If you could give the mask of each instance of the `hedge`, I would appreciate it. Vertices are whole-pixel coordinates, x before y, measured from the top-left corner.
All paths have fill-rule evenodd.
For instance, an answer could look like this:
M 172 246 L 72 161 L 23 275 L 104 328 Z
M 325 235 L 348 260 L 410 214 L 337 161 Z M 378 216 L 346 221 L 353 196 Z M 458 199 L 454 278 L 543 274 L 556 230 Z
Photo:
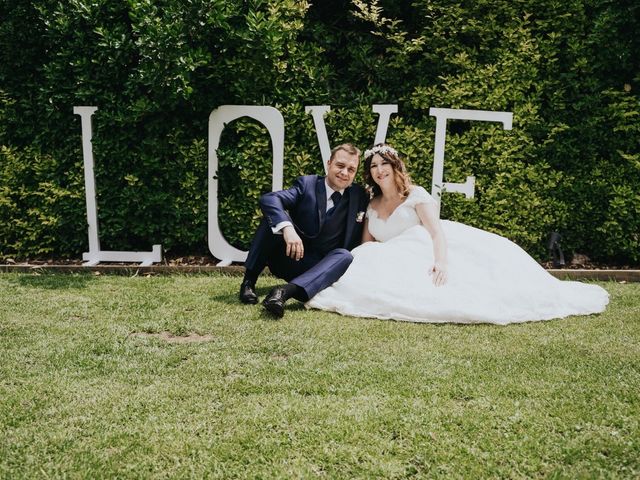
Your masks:
M 326 123 L 332 144 L 349 140 L 364 148 L 372 144 L 377 118 L 370 106 L 377 103 L 398 104 L 386 138 L 405 154 L 414 182 L 430 187 L 435 119 L 427 114 L 430 107 L 513 111 L 513 131 L 485 122 L 450 122 L 445 163 L 445 181 L 462 182 L 468 174 L 477 176 L 475 200 L 448 193 L 443 198 L 442 216 L 508 236 L 540 260 L 546 257 L 545 239 L 552 230 L 562 233 L 564 250 L 609 262 L 640 262 L 640 36 L 640 5 L 635 1 L 552 0 L 447 2 L 442 0 L 390 1 L 324 1 L 106 0 L 34 1 L 4 0 L 0 5 L 0 239 L 0 257 L 78 256 L 88 248 L 85 213 L 80 118 L 72 113 L 75 105 L 95 105 L 94 140 L 101 240 L 104 249 L 147 249 L 160 242 L 168 255 L 207 252 L 207 124 L 210 111 L 224 104 L 269 105 L 280 109 L 285 119 L 285 185 L 299 174 L 323 172 L 312 118 L 303 111 L 306 105 L 332 105 Z M 271 154 L 267 130 L 252 120 L 240 119 L 226 127 L 219 150 L 222 226 L 230 243 L 246 249 L 259 216 L 257 197 L 270 189 Z

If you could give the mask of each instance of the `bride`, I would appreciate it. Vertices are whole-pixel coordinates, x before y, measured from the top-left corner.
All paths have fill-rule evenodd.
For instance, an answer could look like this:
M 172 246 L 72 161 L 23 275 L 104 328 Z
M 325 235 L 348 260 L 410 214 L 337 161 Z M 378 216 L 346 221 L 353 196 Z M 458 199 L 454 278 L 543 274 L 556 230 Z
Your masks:
M 417 322 L 493 323 L 503 324 L 542 320 L 603 312 L 609 300 L 608 293 L 599 286 L 569 281 L 560 281 L 548 273 L 522 249 L 506 238 L 456 222 L 439 220 L 437 203 L 422 187 L 412 185 L 405 166 L 396 150 L 385 144 L 379 144 L 364 153 L 365 179 L 373 194 L 366 215 L 362 244 L 352 251 L 354 259 L 346 273 L 330 287 L 320 292 L 306 303 L 306 307 L 338 312 L 345 315 Z

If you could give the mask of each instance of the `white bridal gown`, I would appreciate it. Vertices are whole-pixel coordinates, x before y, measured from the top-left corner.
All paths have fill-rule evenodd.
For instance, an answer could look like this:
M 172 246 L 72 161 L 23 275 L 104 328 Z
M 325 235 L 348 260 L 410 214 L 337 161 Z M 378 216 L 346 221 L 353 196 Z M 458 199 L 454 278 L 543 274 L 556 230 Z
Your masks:
M 378 218 L 377 213 L 369 207 L 367 212 L 369 231 L 379 241 L 365 243 L 353 250 L 354 260 L 342 278 L 307 302 L 306 307 L 338 312 L 344 315 L 418 322 L 492 323 L 501 324 L 543 320 L 603 312 L 609 300 L 608 293 L 599 286 L 570 281 L 560 281 L 548 273 L 520 247 L 506 238 L 456 222 L 441 221 L 447 242 L 448 262 L 448 282 L 443 286 L 435 287 L 427 271 L 434 261 L 432 240 L 428 232 L 421 224 L 415 209 L 416 204 L 436 202 L 423 187 L 414 186 L 406 200 L 386 219 Z

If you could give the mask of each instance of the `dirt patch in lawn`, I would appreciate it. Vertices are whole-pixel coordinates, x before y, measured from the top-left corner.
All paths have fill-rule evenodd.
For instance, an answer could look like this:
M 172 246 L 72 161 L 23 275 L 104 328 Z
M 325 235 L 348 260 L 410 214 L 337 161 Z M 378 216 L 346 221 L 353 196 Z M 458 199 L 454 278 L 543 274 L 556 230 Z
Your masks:
M 213 336 L 208 334 L 206 335 L 201 335 L 193 333 L 185 335 L 175 335 L 167 331 L 157 333 L 141 332 L 134 332 L 130 334 L 130 336 L 144 338 L 157 338 L 170 343 L 193 343 L 206 342 L 214 340 Z

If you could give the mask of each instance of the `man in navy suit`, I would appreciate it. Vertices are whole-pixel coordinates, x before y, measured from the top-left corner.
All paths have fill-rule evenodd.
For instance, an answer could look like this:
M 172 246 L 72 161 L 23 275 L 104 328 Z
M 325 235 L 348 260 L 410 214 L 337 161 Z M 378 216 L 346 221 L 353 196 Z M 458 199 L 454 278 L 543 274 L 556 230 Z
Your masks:
M 255 291 L 256 280 L 267 264 L 274 275 L 289 282 L 272 289 L 263 301 L 264 308 L 278 318 L 283 317 L 285 303 L 290 297 L 304 302 L 340 278 L 353 260 L 350 250 L 361 243 L 364 215 L 369 197 L 362 187 L 352 184 L 358 168 L 360 151 L 352 144 L 342 144 L 333 149 L 327 165 L 327 176 L 310 175 L 299 177 L 291 188 L 262 195 L 259 203 L 264 216 L 254 237 L 245 265 L 246 270 L 239 294 L 240 302 L 253 305 L 259 301 Z

